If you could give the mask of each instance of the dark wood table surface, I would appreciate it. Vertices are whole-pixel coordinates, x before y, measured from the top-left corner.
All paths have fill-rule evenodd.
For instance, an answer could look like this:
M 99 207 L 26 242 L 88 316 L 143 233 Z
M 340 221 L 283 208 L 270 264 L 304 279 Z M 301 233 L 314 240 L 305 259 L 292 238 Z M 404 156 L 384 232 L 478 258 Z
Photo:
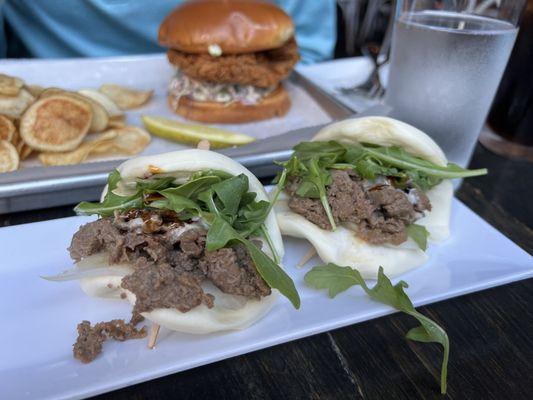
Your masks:
M 441 354 L 439 346 L 408 342 L 403 336 L 414 323 L 408 316 L 396 314 L 262 350 L 101 395 L 98 399 L 199 399 L 206 398 L 231 399 L 426 399 L 439 397 L 439 373 Z M 422 307 L 421 311 L 446 328 L 451 341 L 451 355 L 448 373 L 448 399 L 533 399 L 533 279 L 522 281 Z M 533 254 L 533 164 L 501 158 L 478 146 L 470 167 L 489 167 L 489 176 L 466 180 L 456 195 L 468 206 L 528 252 Z M 0 216 L 0 224 L 5 226 L 72 215 L 72 206 Z

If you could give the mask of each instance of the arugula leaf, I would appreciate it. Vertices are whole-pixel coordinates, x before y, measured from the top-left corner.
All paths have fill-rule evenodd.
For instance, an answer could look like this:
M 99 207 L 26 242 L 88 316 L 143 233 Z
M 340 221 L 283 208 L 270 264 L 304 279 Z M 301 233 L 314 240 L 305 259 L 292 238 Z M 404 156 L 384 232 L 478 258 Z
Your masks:
M 291 278 L 286 274 L 284 270 L 259 249 L 251 242 L 239 234 L 227 221 L 220 217 L 216 217 L 213 222 L 208 232 L 206 243 L 206 247 L 207 251 L 213 251 L 225 247 L 229 244 L 239 242 L 245 246 L 249 253 L 259 273 L 270 287 L 277 289 L 294 304 L 293 305 L 297 310 L 300 306 L 300 297 Z
M 184 211 L 188 211 L 193 213 L 194 215 L 198 215 L 202 212 L 200 206 L 196 202 L 192 200 L 187 197 L 177 194 L 171 189 L 166 189 L 158 193 L 162 195 L 166 198 L 168 202 L 164 207 L 174 211 L 179 214 Z M 149 205 L 152 206 L 153 202 Z
M 152 179 L 141 179 L 137 180 L 137 184 L 136 185 L 137 189 L 148 190 L 162 190 L 167 188 L 171 186 L 176 178 L 169 176 L 167 177 L 163 177 Z
M 392 176 L 404 179 L 409 178 L 422 189 L 426 190 L 436 185 L 443 179 L 463 178 L 487 174 L 487 169 L 468 170 L 450 162 L 447 166 L 441 166 L 415 156 L 410 155 L 401 148 L 396 146 L 379 146 L 370 144 L 346 145 L 333 141 L 318 141 L 316 142 L 303 142 L 294 147 L 293 157 L 303 161 L 307 161 L 313 158 L 317 158 L 321 167 L 325 169 L 344 164 L 351 164 L 360 175 L 367 179 L 374 179 L 376 175 Z M 293 175 L 293 170 L 296 166 L 291 160 L 283 165 L 290 171 L 289 175 Z
M 89 215 L 98 214 L 104 217 L 113 215 L 115 210 L 126 210 L 134 208 L 140 208 L 143 204 L 142 191 L 138 191 L 134 194 L 130 196 L 120 196 L 113 193 L 116 188 L 121 178 L 118 170 L 115 170 L 108 175 L 107 192 L 102 203 L 83 202 L 79 203 L 73 210 L 79 215 Z
M 246 237 L 256 233 L 267 217 L 268 211 L 270 208 L 270 203 L 267 201 L 262 200 L 262 201 L 251 203 L 240 209 L 236 219 L 233 225 L 234 228 Z
M 198 196 L 198 200 L 202 201 L 210 212 L 218 216 L 222 215 L 221 214 L 217 205 L 214 198 L 214 192 L 212 188 L 211 188 L 201 192 Z
M 233 177 L 233 175 L 227 172 L 219 170 L 211 169 L 206 169 L 208 170 L 204 170 L 196 172 L 190 177 L 190 180 L 195 180 L 202 177 L 210 176 L 214 176 L 222 179 L 223 180 Z
M 310 181 L 304 181 L 302 182 L 301 182 L 297 190 L 296 189 L 296 194 L 301 197 L 320 199 L 321 194 L 317 186 L 314 182 Z
M 299 176 L 306 172 L 307 170 L 306 166 L 300 161 L 296 155 L 293 155 L 288 161 L 284 162 L 276 162 L 274 163 L 283 167 L 282 172 L 277 175 L 273 182 L 275 183 L 279 183 L 281 179 L 282 174 L 286 171 L 288 176 Z
M 281 193 L 285 187 L 287 178 L 288 172 L 286 168 L 284 168 L 281 172 L 281 173 L 277 175 L 275 179 L 275 183 L 277 183 L 276 188 L 271 198 L 269 212 L 277 201 L 278 198 Z
M 341 267 L 330 263 L 315 267 L 305 275 L 305 282 L 310 286 L 319 289 L 327 289 L 331 298 L 353 286 L 361 286 L 368 296 L 374 300 L 390 306 L 417 319 L 420 325 L 407 332 L 406 338 L 414 341 L 438 343 L 443 347 L 443 358 L 441 370 L 441 393 L 445 395 L 447 384 L 447 368 L 450 346 L 448 336 L 442 327 L 416 310 L 404 290 L 409 285 L 402 280 L 394 286 L 384 273 L 382 267 L 379 268 L 377 283 L 370 289 L 359 272 L 349 267 Z
M 427 249 L 427 240 L 429 236 L 429 232 L 424 226 L 416 224 L 411 224 L 406 227 L 407 235 L 412 238 L 420 248 L 424 251 Z
M 411 156 L 402 149 L 396 146 L 386 147 L 367 147 L 364 148 L 368 154 L 392 166 L 408 170 L 415 170 L 424 173 L 429 176 L 437 177 L 443 179 L 448 179 L 470 177 L 487 174 L 487 169 L 481 169 L 471 170 L 465 169 L 455 164 L 449 162 L 447 166 L 440 166 L 419 157 Z
M 185 183 L 179 186 L 165 189 L 165 193 L 173 194 L 195 199 L 199 193 L 209 188 L 214 184 L 219 182 L 223 179 L 217 176 L 212 175 L 210 176 L 204 176 L 193 179 L 192 178 Z
M 332 213 L 328 200 L 326 190 L 326 186 L 331 183 L 331 177 L 330 173 L 326 170 L 320 168 L 317 158 L 311 158 L 309 165 L 309 176 L 305 179 L 313 184 L 314 184 L 319 194 L 319 197 L 333 231 L 336 230 L 336 225 Z
M 257 196 L 257 193 L 253 192 L 247 192 L 242 195 L 240 203 L 240 207 L 243 207 L 254 202 Z
M 272 253 L 274 258 L 274 263 L 279 264 L 281 260 L 280 256 L 277 251 L 266 228 L 265 224 L 262 224 L 260 228 L 261 233 L 262 235 L 265 239 Z
M 302 161 L 314 158 L 318 158 L 321 163 L 325 162 L 330 164 L 334 163 L 344 155 L 346 151 L 346 147 L 336 141 L 330 141 L 326 142 L 322 141 L 317 141 L 315 142 L 302 142 L 295 146 L 294 149 L 296 155 Z
M 228 215 L 233 215 L 237 213 L 242 198 L 248 191 L 249 185 L 247 176 L 241 173 L 240 175 L 232 177 L 216 184 L 212 185 L 211 188 L 220 200 L 224 207 L 221 211 Z

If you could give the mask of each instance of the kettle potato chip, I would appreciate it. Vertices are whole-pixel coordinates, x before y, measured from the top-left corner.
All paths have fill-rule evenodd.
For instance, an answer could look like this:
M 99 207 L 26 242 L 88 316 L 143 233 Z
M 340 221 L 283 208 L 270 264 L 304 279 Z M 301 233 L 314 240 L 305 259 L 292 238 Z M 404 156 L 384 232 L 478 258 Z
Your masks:
M 138 90 L 114 84 L 103 84 L 98 90 L 109 98 L 122 109 L 130 109 L 139 107 L 149 101 L 153 94 L 153 90 L 146 91 Z
M 4 74 L 0 74 L 0 95 L 7 96 L 17 96 L 24 84 L 24 81 L 16 77 L 9 76 Z
M 33 148 L 32 148 L 28 145 L 26 143 L 22 143 L 24 144 L 19 148 L 21 149 L 17 149 L 18 151 L 20 161 L 22 161 L 26 159 L 30 156 L 33 151 Z
M 78 93 L 89 98 L 90 98 L 98 103 L 103 106 L 107 113 L 110 118 L 120 116 L 124 114 L 123 112 L 114 101 L 102 93 L 96 90 L 88 89 L 78 90 Z
M 144 149 L 150 141 L 150 135 L 143 129 L 131 126 L 109 130 L 100 134 L 93 138 L 87 139 L 77 148 L 71 151 L 58 153 L 49 152 L 39 154 L 39 160 L 45 165 L 60 165 L 77 164 L 83 162 L 91 155 L 113 155 L 117 154 L 126 155 L 133 155 L 138 153 Z
M 20 123 L 20 134 L 23 140 L 34 149 L 44 151 L 54 151 L 58 152 L 63 151 L 72 150 L 78 146 L 86 135 L 90 127 L 92 119 L 92 113 L 91 106 L 86 102 L 76 98 L 62 94 L 56 94 L 40 99 L 29 107 L 22 117 Z
M 16 130 L 14 123 L 7 117 L 3 115 L 0 115 L 0 140 L 12 141 L 15 134 Z
M 45 88 L 39 85 L 32 84 L 30 85 L 25 85 L 24 87 L 30 94 L 36 98 L 38 97 L 44 92 Z
M 13 171 L 17 169 L 19 164 L 19 156 L 14 146 L 9 142 L 5 140 L 0 140 L 0 173 Z
M 12 118 L 19 118 L 26 109 L 34 102 L 35 98 L 25 89 L 21 89 L 17 96 L 10 96 L 0 95 L 0 114 L 2 114 Z
M 100 132 L 108 127 L 109 116 L 103 106 L 99 103 L 90 98 L 78 93 L 69 91 L 64 91 L 60 89 L 50 88 L 45 90 L 41 96 L 41 98 L 50 96 L 56 94 L 61 94 L 65 96 L 72 97 L 79 100 L 83 101 L 88 104 L 91 108 L 92 112 L 92 116 L 91 125 L 89 129 L 90 132 Z

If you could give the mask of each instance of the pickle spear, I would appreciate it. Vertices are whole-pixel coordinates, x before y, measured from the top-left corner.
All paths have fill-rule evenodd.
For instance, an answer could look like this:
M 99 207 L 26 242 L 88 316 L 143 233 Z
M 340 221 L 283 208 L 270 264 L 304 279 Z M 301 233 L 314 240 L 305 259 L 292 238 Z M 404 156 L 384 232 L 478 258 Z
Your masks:
M 147 130 L 156 136 L 175 141 L 188 144 L 195 145 L 202 140 L 208 140 L 212 148 L 220 148 L 244 145 L 257 140 L 250 136 L 214 127 L 184 123 L 179 121 L 160 117 L 144 115 L 142 120 Z

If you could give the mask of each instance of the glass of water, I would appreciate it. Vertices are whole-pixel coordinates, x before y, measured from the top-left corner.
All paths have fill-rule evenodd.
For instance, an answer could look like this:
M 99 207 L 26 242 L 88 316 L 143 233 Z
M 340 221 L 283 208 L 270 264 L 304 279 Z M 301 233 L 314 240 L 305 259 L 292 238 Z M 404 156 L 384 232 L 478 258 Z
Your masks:
M 466 166 L 470 158 L 504 71 L 517 34 L 517 24 L 526 0 L 442 0 L 438 1 L 420 0 L 397 0 L 395 24 L 391 52 L 391 61 L 385 103 L 392 108 L 392 116 L 415 126 L 430 135 L 442 148 L 451 162 Z

